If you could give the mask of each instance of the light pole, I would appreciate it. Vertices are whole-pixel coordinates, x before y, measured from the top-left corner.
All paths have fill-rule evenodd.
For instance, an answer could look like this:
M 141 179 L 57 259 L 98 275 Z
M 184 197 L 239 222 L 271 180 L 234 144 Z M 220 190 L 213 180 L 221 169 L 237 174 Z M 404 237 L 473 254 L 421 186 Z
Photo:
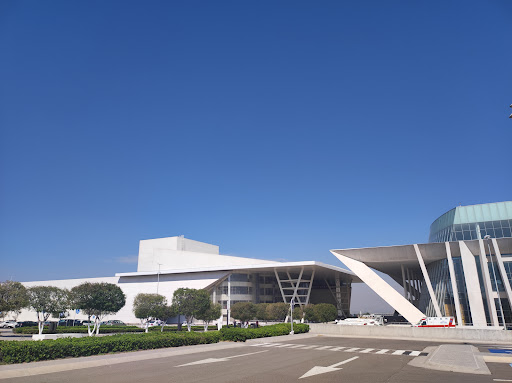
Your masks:
M 294 301 L 294 297 L 292 297 L 290 303 L 290 308 L 291 326 L 291 330 L 289 334 L 292 335 L 294 334 L 293 327 L 293 315 Z
M 157 280 L 157 290 L 156 292 L 158 295 L 159 291 L 159 284 L 160 268 L 162 264 L 158 263 L 158 267 Z
M 501 315 L 503 323 L 503 326 L 506 327 L 505 321 L 502 304 L 500 294 L 498 287 L 495 269 L 493 261 L 491 257 L 491 263 L 493 274 L 495 284 L 496 292 L 498 296 L 498 299 L 500 310 Z M 490 235 L 487 235 L 483 238 L 487 240 L 487 244 L 489 252 L 489 256 L 492 257 L 491 251 L 490 244 L 489 242 L 491 237 Z M 490 301 L 489 304 L 491 304 Z

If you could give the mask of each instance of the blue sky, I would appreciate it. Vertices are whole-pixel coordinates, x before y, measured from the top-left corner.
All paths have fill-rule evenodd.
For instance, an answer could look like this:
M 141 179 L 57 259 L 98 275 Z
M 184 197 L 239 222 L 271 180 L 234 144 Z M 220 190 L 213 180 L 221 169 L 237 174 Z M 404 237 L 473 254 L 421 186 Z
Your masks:
M 272 259 L 317 260 L 338 265 L 328 249 L 427 242 L 430 222 L 456 205 L 510 200 L 512 123 L 510 119 L 512 7 L 511 1 L 408 1 L 317 2 L 303 1 L 254 2 L 84 1 L 3 1 L 0 5 L 0 209 L 0 280 L 11 278 L 20 281 L 100 276 L 135 270 L 136 264 L 127 262 L 138 253 L 138 240 L 177 235 L 219 245 L 224 254 Z

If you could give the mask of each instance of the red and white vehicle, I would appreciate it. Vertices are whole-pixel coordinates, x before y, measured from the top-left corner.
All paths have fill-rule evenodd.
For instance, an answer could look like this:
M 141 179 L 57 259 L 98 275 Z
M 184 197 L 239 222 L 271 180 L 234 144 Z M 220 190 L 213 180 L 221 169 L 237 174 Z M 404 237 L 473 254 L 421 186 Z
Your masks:
M 414 327 L 456 327 L 455 317 L 425 317 L 420 320 L 418 324 L 414 325 Z

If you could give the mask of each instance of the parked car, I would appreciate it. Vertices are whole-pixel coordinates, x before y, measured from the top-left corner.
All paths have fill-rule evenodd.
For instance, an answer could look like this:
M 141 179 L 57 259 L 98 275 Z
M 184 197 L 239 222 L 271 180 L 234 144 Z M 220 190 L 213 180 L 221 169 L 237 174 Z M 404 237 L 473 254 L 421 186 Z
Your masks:
M 164 321 L 158 320 L 150 320 L 147 324 L 148 328 L 149 327 L 161 326 L 163 322 Z M 145 324 L 143 327 L 145 328 Z
M 30 327 L 37 326 L 38 324 L 37 322 L 31 321 L 21 321 L 23 322 L 18 322 L 18 327 Z
M 94 326 L 94 321 L 84 320 L 83 320 L 81 324 L 81 325 L 86 326 L 88 326 L 90 324 L 92 326 Z
M 0 327 L 3 328 L 13 328 L 18 327 L 18 325 L 16 321 L 12 320 L 8 320 L 6 321 L 0 322 Z
M 80 326 L 82 323 L 83 322 L 79 320 L 67 319 L 62 319 L 58 321 L 58 326 Z
M 123 322 L 119 320 L 110 320 L 102 322 L 101 321 L 100 325 L 115 326 L 125 326 L 127 325 Z

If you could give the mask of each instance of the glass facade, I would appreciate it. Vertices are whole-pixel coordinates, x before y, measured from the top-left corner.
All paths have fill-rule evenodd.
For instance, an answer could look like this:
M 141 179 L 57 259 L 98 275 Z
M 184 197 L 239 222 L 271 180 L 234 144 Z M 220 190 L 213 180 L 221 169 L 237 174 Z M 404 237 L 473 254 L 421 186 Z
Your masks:
M 444 214 L 433 222 L 430 229 L 429 242 L 441 242 L 462 241 L 482 239 L 488 235 L 492 238 L 503 238 L 512 237 L 512 201 L 505 202 L 457 207 Z M 493 303 L 497 308 L 499 323 L 502 324 L 501 308 L 507 324 L 512 324 L 512 315 L 509 302 L 506 296 L 503 278 L 507 278 L 512 285 L 512 259 L 509 254 L 502 254 L 506 275 L 502 276 L 495 257 L 495 251 L 492 244 L 490 246 L 492 255 L 486 255 L 493 293 L 498 292 L 500 299 L 495 298 Z M 445 259 L 430 263 L 427 267 L 428 271 L 442 315 L 449 316 L 455 316 L 455 305 L 448 270 L 448 263 Z M 454 257 L 453 262 L 459 298 L 462 320 L 466 324 L 472 324 L 471 314 L 462 264 L 460 257 Z M 479 255 L 475 255 L 475 259 L 487 323 L 491 326 L 490 309 L 485 293 L 484 278 L 480 264 Z M 435 316 L 435 310 L 428 294 L 422 294 L 419 308 L 429 316 Z M 488 249 L 486 241 L 485 249 Z
M 512 201 L 506 201 L 506 202 L 456 207 L 441 216 L 433 222 L 430 228 L 429 242 L 438 242 L 479 239 L 484 238 L 486 234 L 494 238 L 512 237 Z

